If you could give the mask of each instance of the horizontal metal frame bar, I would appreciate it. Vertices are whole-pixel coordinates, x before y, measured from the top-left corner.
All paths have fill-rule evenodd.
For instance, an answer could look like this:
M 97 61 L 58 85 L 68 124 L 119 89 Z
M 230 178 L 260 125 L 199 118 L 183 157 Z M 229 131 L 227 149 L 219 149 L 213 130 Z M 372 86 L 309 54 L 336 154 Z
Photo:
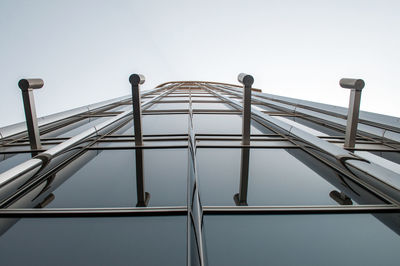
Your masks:
M 82 208 L 44 209 L 0 209 L 0 217 L 3 218 L 61 218 L 72 217 L 76 218 L 81 217 L 114 217 L 137 216 L 160 216 L 183 215 L 187 215 L 187 206 L 174 206 L 172 207 L 166 207 L 126 208 Z
M 140 149 L 144 150 L 149 149 L 187 149 L 188 147 L 187 143 L 186 145 L 162 145 L 142 146 L 117 146 L 111 147 L 113 146 L 96 147 L 92 146 L 92 147 L 87 148 L 87 150 L 127 150 L 131 149 L 133 150 Z
M 119 217 L 142 216 L 164 216 L 187 215 L 187 206 L 172 206 L 170 207 L 148 207 L 140 208 L 136 207 L 110 208 L 59 208 L 37 209 L 0 209 L 0 218 L 56 218 L 103 217 Z M 253 214 L 276 215 L 300 215 L 311 214 L 315 215 L 330 214 L 357 214 L 390 213 L 400 213 L 400 207 L 392 205 L 369 205 L 343 206 L 312 205 L 308 206 L 202 206 L 203 215 L 248 215 Z
M 254 145 L 247 146 L 239 145 L 231 145 L 233 144 L 227 145 L 197 144 L 196 147 L 199 148 L 241 148 L 248 147 L 254 149 L 287 149 L 300 148 L 295 145 Z M 151 145 L 147 146 L 143 146 L 142 149 L 164 149 L 187 148 L 187 145 Z M 137 147 L 133 146 L 114 146 L 94 147 L 86 148 L 89 150 L 115 150 L 122 149 L 120 150 L 130 149 L 134 149 Z M 8 151 L 0 152 L 0 155 L 15 154 L 19 154 L 30 153 L 33 151 L 43 152 L 45 150 L 36 150 L 26 149 L 28 150 Z M 357 148 L 353 151 L 363 151 L 386 152 L 399 152 L 395 150 L 375 149 L 365 149 Z M 223 140 L 214 140 L 216 141 L 225 141 Z M 83 148 L 78 146 L 77 148 Z M 99 143 L 101 142 L 96 142 Z
M 330 206 L 323 205 L 319 206 L 234 206 L 230 207 L 222 206 L 203 206 L 203 211 L 206 216 L 212 214 L 216 215 L 223 214 L 346 214 L 369 213 L 400 213 L 400 207 L 395 205 L 374 205 L 340 206 Z

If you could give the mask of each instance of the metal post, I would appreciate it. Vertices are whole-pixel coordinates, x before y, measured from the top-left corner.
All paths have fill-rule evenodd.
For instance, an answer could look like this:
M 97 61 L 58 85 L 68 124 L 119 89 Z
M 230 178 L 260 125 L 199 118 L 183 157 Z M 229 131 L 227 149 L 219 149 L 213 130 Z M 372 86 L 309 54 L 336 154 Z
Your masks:
M 243 110 L 242 114 L 243 118 L 242 123 L 242 145 L 250 145 L 250 139 L 251 105 L 251 87 L 255 79 L 250 75 L 244 73 L 238 74 L 238 81 L 243 84 Z M 248 147 L 243 147 L 241 153 L 240 183 L 239 193 L 234 195 L 234 200 L 237 206 L 243 205 L 246 206 L 247 204 L 248 179 L 249 167 L 249 153 L 250 151 Z
M 132 94 L 133 116 L 134 123 L 135 143 L 136 146 L 142 146 L 143 144 L 142 126 L 141 119 L 141 98 L 139 89 L 139 85 L 145 83 L 145 77 L 140 74 L 133 74 L 129 77 L 129 81 L 132 86 Z M 137 202 L 136 207 L 146 207 L 148 203 L 151 195 L 147 192 L 145 192 L 144 172 L 143 161 L 143 150 L 139 148 L 135 149 L 136 167 L 136 174 L 137 196 Z
M 139 74 L 132 74 L 129 78 L 129 80 L 132 86 L 132 98 L 133 112 L 134 126 L 135 140 L 135 144 L 140 147 L 143 143 L 142 131 L 141 118 L 141 98 L 139 89 L 139 85 L 144 83 L 145 82 L 145 78 L 143 75 Z
M 242 127 L 242 145 L 249 145 L 250 143 L 250 132 L 251 110 L 251 87 L 254 81 L 254 78 L 250 75 L 244 74 L 246 73 L 242 73 L 238 75 L 238 81 L 244 85 L 243 96 L 243 110 L 242 114 L 243 118 Z
M 42 79 L 21 79 L 18 84 L 19 88 L 21 89 L 25 113 L 27 127 L 30 144 L 32 150 L 37 150 L 41 149 L 40 135 L 37 120 L 35 104 L 34 100 L 33 89 L 39 89 L 43 87 L 44 83 Z M 33 151 L 32 156 L 38 155 L 38 151 Z
M 344 78 L 340 80 L 340 87 L 351 89 L 349 105 L 348 111 L 346 131 L 344 147 L 347 148 L 354 148 L 356 139 L 357 129 L 359 114 L 361 96 L 361 92 L 365 85 L 365 82 L 361 79 L 354 79 Z

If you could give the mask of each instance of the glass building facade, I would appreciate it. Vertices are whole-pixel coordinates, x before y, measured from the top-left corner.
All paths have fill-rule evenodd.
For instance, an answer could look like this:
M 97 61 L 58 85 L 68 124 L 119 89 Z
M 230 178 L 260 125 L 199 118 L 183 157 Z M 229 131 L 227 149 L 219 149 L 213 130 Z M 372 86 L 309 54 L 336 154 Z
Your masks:
M 142 92 L 140 97 L 142 142 L 138 145 L 133 114 L 139 110 L 132 107 L 132 96 L 123 97 L 38 119 L 40 132 L 41 149 L 31 150 L 25 122 L 0 129 L 0 260 L 2 265 L 399 265 L 400 258 L 400 119 L 367 112 L 360 112 L 355 147 L 344 149 L 347 109 L 339 107 L 262 93 L 254 89 L 251 97 L 250 144 L 244 143 L 243 86 L 213 82 L 180 81 L 162 84 L 152 90 Z

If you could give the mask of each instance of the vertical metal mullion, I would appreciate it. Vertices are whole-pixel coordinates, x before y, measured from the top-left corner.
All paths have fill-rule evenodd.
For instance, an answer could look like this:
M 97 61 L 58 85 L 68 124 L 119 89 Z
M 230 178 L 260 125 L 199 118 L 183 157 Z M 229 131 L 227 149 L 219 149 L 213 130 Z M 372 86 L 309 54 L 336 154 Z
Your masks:
M 195 241 L 197 248 L 197 254 L 201 266 L 205 265 L 205 260 L 203 244 L 202 227 L 202 212 L 198 188 L 197 166 L 196 161 L 196 147 L 195 136 L 193 126 L 193 115 L 191 95 L 191 89 L 189 89 L 189 106 L 188 141 L 188 145 L 189 165 L 192 161 L 193 165 L 193 169 L 190 168 L 189 166 L 188 175 L 188 196 L 187 200 L 188 212 L 187 223 L 188 221 L 187 230 L 188 237 L 187 252 L 187 261 L 188 265 L 192 265 L 191 260 L 192 256 L 195 256 L 191 252 L 192 247 L 191 244 L 193 242 L 191 238 L 191 226 L 193 226 L 195 233 L 196 237 Z M 193 170 L 194 180 L 194 182 L 192 185 L 191 171 Z M 193 188 L 193 198 L 191 192 Z

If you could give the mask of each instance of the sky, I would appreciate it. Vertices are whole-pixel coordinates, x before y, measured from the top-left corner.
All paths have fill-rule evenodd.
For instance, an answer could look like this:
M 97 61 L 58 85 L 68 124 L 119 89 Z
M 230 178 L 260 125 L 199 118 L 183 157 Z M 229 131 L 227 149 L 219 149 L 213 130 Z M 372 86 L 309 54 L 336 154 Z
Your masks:
M 131 73 L 141 73 L 147 77 L 142 89 L 150 89 L 165 81 L 186 80 L 199 80 L 223 82 L 238 84 L 237 75 L 242 72 L 253 75 L 255 81 L 253 86 L 269 93 L 348 107 L 349 91 L 339 86 L 339 80 L 344 77 L 364 79 L 366 85 L 362 93 L 361 109 L 400 117 L 397 101 L 400 95 L 400 30 L 400 0 L 330 0 L 224 1 L 220 0 L 186 1 L 170 0 L 166 1 L 78 0 L 61 1 L 57 0 L 0 0 L 0 90 L 0 127 L 25 120 L 21 95 L 17 84 L 20 78 L 42 78 L 45 83 L 44 88 L 34 91 L 38 117 L 108 99 L 130 94 L 128 78 Z

